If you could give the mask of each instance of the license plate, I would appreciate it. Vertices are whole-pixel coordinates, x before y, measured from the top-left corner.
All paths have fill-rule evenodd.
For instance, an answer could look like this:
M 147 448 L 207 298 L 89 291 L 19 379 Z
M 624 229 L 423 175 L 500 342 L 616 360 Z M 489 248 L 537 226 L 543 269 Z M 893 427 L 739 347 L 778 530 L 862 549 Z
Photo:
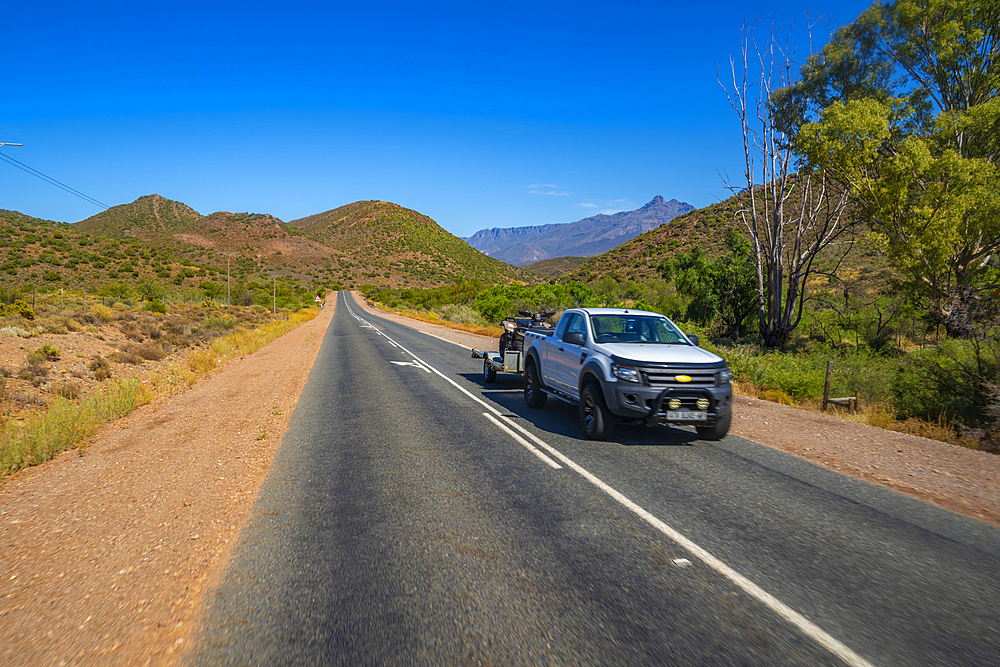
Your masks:
M 707 411 L 667 411 L 666 418 L 669 421 L 706 421 L 708 417 Z

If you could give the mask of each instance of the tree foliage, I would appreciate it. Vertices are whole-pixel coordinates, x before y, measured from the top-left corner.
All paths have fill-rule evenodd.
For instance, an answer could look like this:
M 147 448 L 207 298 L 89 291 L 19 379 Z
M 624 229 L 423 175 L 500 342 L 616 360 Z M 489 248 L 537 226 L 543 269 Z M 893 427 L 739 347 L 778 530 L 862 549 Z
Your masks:
M 701 248 L 695 246 L 690 253 L 678 253 L 674 258 L 666 260 L 661 266 L 661 272 L 665 280 L 674 282 L 679 292 L 689 299 L 687 317 L 703 324 L 709 324 L 717 315 L 728 328 L 731 340 L 735 342 L 739 340 L 744 322 L 757 311 L 756 279 L 752 261 L 752 248 L 747 238 L 734 229 L 729 229 L 726 240 L 727 253 L 711 261 Z
M 943 323 L 950 335 L 970 336 L 976 323 L 998 312 L 1000 229 L 1000 199 L 997 194 L 1000 153 L 1000 66 L 996 63 L 1000 44 L 1000 5 L 994 0 L 898 0 L 875 4 L 850 25 L 839 30 L 829 44 L 803 68 L 801 80 L 777 94 L 774 104 L 809 166 L 820 167 L 848 188 L 875 232 L 873 237 L 908 279 L 910 288 L 927 302 L 930 313 Z

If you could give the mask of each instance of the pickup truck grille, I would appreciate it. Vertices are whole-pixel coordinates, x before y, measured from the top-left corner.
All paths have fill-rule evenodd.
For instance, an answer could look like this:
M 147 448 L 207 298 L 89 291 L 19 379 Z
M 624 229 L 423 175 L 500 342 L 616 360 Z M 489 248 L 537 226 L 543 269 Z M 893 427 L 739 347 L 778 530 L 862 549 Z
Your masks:
M 716 383 L 716 370 L 676 369 L 641 369 L 642 374 L 644 375 L 649 386 L 661 389 L 669 387 L 676 388 L 703 388 L 714 387 Z M 685 382 L 677 380 L 677 376 L 689 376 L 690 381 Z

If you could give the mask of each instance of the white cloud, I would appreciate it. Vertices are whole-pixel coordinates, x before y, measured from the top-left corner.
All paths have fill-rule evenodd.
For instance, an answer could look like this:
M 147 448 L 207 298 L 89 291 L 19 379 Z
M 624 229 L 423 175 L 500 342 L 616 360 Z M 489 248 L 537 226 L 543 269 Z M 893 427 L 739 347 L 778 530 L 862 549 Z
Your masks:
M 550 184 L 535 184 L 526 186 L 526 191 L 530 194 L 553 196 L 571 196 L 571 193 L 561 190 L 558 185 Z
M 633 206 L 627 198 L 621 199 L 610 199 L 598 200 L 595 202 L 582 202 L 577 204 L 578 207 L 592 210 L 597 209 L 596 213 L 609 215 L 625 211 L 633 210 L 638 207 Z

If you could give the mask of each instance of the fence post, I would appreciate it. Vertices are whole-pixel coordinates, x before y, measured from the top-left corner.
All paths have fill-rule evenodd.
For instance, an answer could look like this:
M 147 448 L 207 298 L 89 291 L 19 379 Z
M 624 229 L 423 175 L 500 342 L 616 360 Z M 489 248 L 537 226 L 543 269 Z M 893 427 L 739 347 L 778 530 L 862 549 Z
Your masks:
M 830 386 L 833 360 L 828 360 L 826 374 L 822 407 L 822 411 L 825 412 L 829 399 Z

